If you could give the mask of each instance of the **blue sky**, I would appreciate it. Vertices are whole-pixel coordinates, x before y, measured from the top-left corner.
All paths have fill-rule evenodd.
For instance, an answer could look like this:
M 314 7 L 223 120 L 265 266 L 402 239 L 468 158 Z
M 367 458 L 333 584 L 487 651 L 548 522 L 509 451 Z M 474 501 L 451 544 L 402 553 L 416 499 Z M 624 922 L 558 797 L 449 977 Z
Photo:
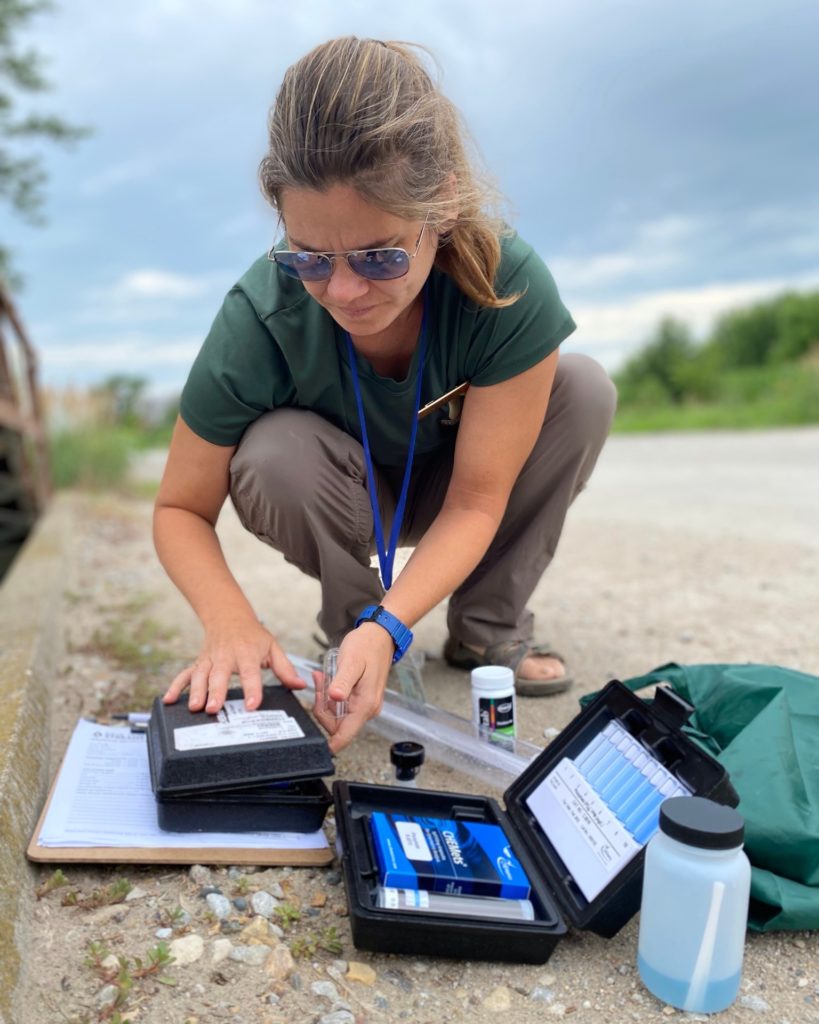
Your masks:
M 256 169 L 265 145 L 265 116 L 285 68 L 317 42 L 345 33 L 422 42 L 441 62 L 443 88 L 461 109 L 488 166 L 509 200 L 515 226 L 547 261 L 580 328 L 566 347 L 592 354 L 612 369 L 644 341 L 662 314 L 678 315 L 702 335 L 721 311 L 788 289 L 819 288 L 819 7 L 813 0 L 620 0 L 498 3 L 418 0 L 401 4 L 312 0 L 140 0 L 135 4 L 102 4 L 95 0 L 67 0 L 33 24 L 29 41 L 47 57 L 55 90 L 36 105 L 92 127 L 95 134 L 68 153 L 44 148 L 49 181 L 46 229 L 29 227 L 0 207 L 0 231 L 27 283 L 19 301 L 49 385 L 86 385 L 115 372 L 141 375 L 160 393 L 179 389 L 225 292 L 273 239 L 276 218 L 257 192 Z

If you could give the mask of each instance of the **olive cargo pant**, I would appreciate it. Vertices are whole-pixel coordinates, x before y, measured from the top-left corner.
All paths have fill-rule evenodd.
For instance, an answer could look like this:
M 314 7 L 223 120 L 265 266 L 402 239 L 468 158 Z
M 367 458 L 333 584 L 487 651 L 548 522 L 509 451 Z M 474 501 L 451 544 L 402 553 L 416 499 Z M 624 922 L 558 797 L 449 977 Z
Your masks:
M 322 606 L 317 621 L 332 644 L 338 644 L 365 606 L 379 603 L 383 595 L 379 575 L 369 562 L 375 546 L 363 451 L 359 442 L 313 412 L 286 408 L 264 414 L 247 429 L 231 463 L 231 496 L 243 526 L 284 555 L 287 560 L 321 582 Z M 615 389 L 602 367 L 586 356 L 571 354 L 560 358 L 545 420 L 538 439 L 513 488 L 502 523 L 481 562 L 450 598 L 447 623 L 451 634 L 467 645 L 484 646 L 506 639 L 532 639 L 533 617 L 525 605 L 555 552 L 569 505 L 588 481 L 609 429 L 616 403 Z M 441 508 L 451 473 L 454 446 L 454 442 L 413 472 L 400 542 L 405 547 L 418 542 Z M 379 503 L 388 538 L 402 471 L 376 471 Z

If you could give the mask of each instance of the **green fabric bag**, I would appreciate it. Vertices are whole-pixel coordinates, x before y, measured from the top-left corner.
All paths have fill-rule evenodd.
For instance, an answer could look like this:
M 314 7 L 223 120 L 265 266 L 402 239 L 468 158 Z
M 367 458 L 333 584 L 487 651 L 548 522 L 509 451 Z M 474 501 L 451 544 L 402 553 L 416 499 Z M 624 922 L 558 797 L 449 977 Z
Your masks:
M 669 663 L 623 683 L 632 691 L 664 681 L 696 709 L 685 732 L 726 768 L 740 797 L 739 811 L 746 821 L 745 849 L 752 866 L 749 928 L 756 931 L 819 929 L 819 677 L 776 666 L 751 664 L 682 665 Z M 594 694 L 580 700 L 585 705 Z

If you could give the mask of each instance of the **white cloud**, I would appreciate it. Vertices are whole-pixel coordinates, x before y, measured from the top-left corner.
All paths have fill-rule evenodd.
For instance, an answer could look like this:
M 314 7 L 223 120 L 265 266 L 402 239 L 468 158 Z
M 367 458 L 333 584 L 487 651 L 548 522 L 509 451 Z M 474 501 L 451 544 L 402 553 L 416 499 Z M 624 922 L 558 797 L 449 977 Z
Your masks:
M 717 317 L 733 309 L 769 298 L 786 291 L 819 289 L 819 266 L 814 270 L 794 277 L 719 283 L 689 288 L 665 289 L 634 295 L 620 302 L 576 304 L 571 309 L 579 331 L 571 338 L 567 348 L 587 351 L 611 369 L 644 343 L 662 318 L 670 315 L 685 322 L 697 337 L 703 337 L 711 327 Z
M 116 299 L 184 299 L 197 297 L 207 293 L 213 285 L 213 274 L 197 276 L 179 274 L 154 268 L 146 268 L 127 273 L 112 286 L 111 293 Z
M 40 347 L 39 352 L 43 380 L 48 384 L 62 386 L 68 381 L 85 384 L 95 383 L 114 373 L 126 373 L 151 379 L 156 383 L 158 378 L 164 378 L 171 385 L 181 388 L 190 367 L 202 344 L 202 336 L 163 338 L 148 334 L 127 334 L 102 341 L 45 344 Z
M 701 220 L 691 217 L 671 216 L 644 222 L 635 228 L 631 240 L 619 249 L 583 256 L 556 257 L 548 262 L 562 292 L 586 295 L 595 289 L 622 283 L 634 277 L 645 277 L 646 272 L 667 271 L 682 265 L 688 260 L 692 247 L 692 240 L 706 228 Z

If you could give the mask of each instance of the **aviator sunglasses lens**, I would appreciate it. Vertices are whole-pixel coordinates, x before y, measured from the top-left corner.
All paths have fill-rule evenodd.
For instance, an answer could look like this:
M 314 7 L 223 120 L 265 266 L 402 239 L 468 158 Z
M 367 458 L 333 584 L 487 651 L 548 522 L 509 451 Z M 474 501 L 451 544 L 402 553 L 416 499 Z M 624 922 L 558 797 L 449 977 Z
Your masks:
M 380 249 L 351 252 L 347 254 L 347 259 L 350 266 L 358 275 L 370 280 L 386 280 L 395 279 L 405 275 L 409 268 L 409 256 L 405 250 L 397 248 Z
M 290 276 L 305 281 L 318 281 L 327 280 L 331 273 L 331 262 L 327 257 L 320 254 L 307 252 L 276 252 L 274 256 L 275 261 L 282 270 Z

